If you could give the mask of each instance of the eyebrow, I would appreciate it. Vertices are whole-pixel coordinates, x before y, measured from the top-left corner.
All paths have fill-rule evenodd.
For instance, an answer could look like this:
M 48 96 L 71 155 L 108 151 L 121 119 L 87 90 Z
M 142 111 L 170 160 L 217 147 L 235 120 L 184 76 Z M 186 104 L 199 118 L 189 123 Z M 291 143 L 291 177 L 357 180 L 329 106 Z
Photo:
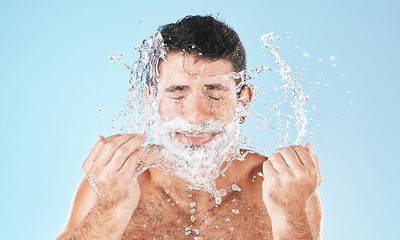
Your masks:
M 216 83 L 218 84 L 207 84 L 203 87 L 207 90 L 219 90 L 228 91 L 228 88 L 224 85 L 220 84 Z
M 185 85 L 173 85 L 165 89 L 165 91 L 170 92 L 184 91 L 188 89 L 189 89 L 189 87 Z

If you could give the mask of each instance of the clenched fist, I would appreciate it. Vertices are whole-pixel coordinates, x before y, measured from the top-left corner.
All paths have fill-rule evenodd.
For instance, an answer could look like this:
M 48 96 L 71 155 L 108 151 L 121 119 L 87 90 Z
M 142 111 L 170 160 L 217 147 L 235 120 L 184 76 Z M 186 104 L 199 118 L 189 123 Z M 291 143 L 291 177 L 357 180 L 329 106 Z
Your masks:
M 314 154 L 310 142 L 305 147 L 299 146 L 292 146 L 279 149 L 273 153 L 269 159 L 264 162 L 263 167 L 263 171 L 264 179 L 262 187 L 263 195 L 263 200 L 269 214 L 272 218 L 276 216 L 291 216 L 301 214 L 305 212 L 307 201 L 315 192 L 321 181 L 319 172 L 318 159 Z
M 142 145 L 146 140 L 145 134 L 125 134 L 123 135 L 115 135 L 104 138 L 100 135 L 97 142 L 83 165 L 83 169 L 89 181 L 97 191 L 100 203 L 105 203 L 115 205 L 125 204 L 130 206 L 136 208 L 140 195 L 140 191 L 135 170 L 138 162 L 145 153 Z

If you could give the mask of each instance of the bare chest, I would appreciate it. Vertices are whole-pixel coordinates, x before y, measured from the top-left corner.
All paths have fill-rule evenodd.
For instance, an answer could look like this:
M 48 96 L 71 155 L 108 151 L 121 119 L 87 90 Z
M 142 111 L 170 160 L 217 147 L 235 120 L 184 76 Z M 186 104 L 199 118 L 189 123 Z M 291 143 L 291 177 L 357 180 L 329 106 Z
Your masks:
M 181 206 L 179 202 L 174 201 L 161 195 L 157 196 L 154 195 L 141 198 L 138 206 L 133 215 L 123 238 L 124 240 L 137 239 L 238 239 L 272 239 L 271 222 L 264 206 L 259 204 L 261 201 L 248 201 L 238 193 L 234 193 L 223 199 L 221 204 L 212 206 L 202 206 L 202 204 L 190 204 L 190 206 Z

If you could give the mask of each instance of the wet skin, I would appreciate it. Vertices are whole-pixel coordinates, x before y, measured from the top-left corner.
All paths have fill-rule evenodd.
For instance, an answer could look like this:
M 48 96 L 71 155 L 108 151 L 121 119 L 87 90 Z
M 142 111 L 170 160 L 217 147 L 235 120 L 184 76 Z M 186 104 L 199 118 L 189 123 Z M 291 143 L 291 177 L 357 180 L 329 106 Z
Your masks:
M 216 179 L 217 189 L 223 188 L 227 190 L 227 195 L 222 198 L 222 203 L 217 205 L 214 198 L 209 193 L 199 190 L 188 190 L 186 182 L 179 178 L 170 176 L 155 168 L 150 168 L 137 178 L 134 172 L 137 161 L 143 157 L 148 163 L 162 158 L 161 151 L 154 151 L 154 145 L 147 154 L 141 146 L 145 141 L 145 135 L 131 135 L 116 135 L 105 138 L 99 136 L 98 141 L 83 165 L 85 174 L 76 190 L 68 220 L 58 239 L 68 239 L 73 235 L 75 239 L 149 239 L 192 239 L 197 236 L 207 239 L 320 239 L 322 214 L 320 200 L 317 190 L 320 180 L 317 158 L 312 151 L 311 144 L 304 146 L 293 146 L 277 150 L 269 159 L 256 153 L 248 154 L 244 161 L 234 160 L 224 175 Z M 179 115 L 192 124 L 200 124 L 213 119 L 228 123 L 234 119 L 235 107 L 238 101 L 233 79 L 219 76 L 233 72 L 233 65 L 228 60 L 208 61 L 177 53 L 169 53 L 165 62 L 161 62 L 157 99 L 159 106 L 158 110 L 162 120 L 170 120 Z M 203 144 L 211 141 L 216 133 L 177 133 L 177 137 L 180 142 L 188 144 Z M 248 87 L 241 94 L 240 104 L 245 105 L 250 104 L 252 93 Z M 240 185 L 241 191 L 232 191 L 232 184 Z M 193 208 L 189 205 L 193 202 L 197 203 Z M 97 194 L 96 189 L 102 194 Z

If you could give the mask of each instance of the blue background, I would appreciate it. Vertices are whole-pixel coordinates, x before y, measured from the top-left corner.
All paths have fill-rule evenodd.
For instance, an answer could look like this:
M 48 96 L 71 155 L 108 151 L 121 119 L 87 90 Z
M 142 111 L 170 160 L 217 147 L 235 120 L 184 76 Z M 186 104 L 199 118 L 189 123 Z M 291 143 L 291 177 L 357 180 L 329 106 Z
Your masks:
M 108 55 L 125 53 L 127 63 L 135 59 L 133 47 L 140 44 L 142 39 L 154 33 L 158 26 L 175 21 L 189 14 L 217 14 L 238 32 L 248 53 L 248 67 L 260 66 L 257 56 L 261 55 L 259 36 L 272 31 L 284 35 L 287 31 L 297 38 L 299 47 L 311 54 L 309 68 L 319 72 L 316 59 L 323 58 L 326 63 L 332 55 L 336 57 L 337 65 L 329 80 L 330 87 L 316 91 L 312 101 L 318 101 L 318 109 L 311 114 L 320 124 L 310 126 L 310 130 L 318 133 L 312 141 L 319 159 L 323 181 L 319 190 L 322 198 L 324 217 L 323 231 L 324 239 L 396 239 L 400 225 L 398 220 L 400 200 L 398 170 L 400 166 L 396 139 L 399 134 L 399 79 L 398 75 L 400 8 L 398 1 L 199 1 L 195 2 L 183 1 L 144 1 L 140 3 L 132 1 L 0 1 L 0 131 L 2 135 L 0 139 L 0 226 L 3 239 L 53 239 L 64 225 L 74 190 L 83 173 L 81 166 L 99 134 L 110 135 L 111 118 L 120 111 L 127 98 L 128 71 L 119 64 L 111 65 Z M 105 109 L 99 113 L 95 105 L 102 105 Z M 350 96 L 346 91 L 355 91 Z

